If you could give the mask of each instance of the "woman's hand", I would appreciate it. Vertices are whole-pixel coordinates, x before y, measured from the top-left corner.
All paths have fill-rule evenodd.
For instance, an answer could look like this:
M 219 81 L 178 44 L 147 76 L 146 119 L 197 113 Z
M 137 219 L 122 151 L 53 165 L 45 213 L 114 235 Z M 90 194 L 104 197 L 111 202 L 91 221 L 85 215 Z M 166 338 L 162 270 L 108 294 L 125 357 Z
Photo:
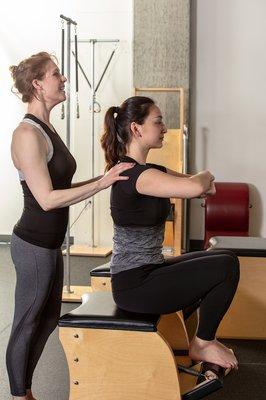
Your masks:
M 209 190 L 208 190 L 200 196 L 199 197 L 199 198 L 203 198 L 203 199 L 209 196 L 212 196 L 216 194 L 216 192 L 215 183 L 213 182 L 211 182 L 211 186 Z
M 110 186 L 117 181 L 122 180 L 126 180 L 130 178 L 127 176 L 120 176 L 121 173 L 128 169 L 132 168 L 135 164 L 136 163 L 129 163 L 121 162 L 113 167 L 101 178 L 100 178 L 98 182 L 100 186 L 100 190 L 108 188 Z
M 212 181 L 211 184 L 210 189 L 206 192 L 205 193 L 206 197 L 210 195 L 211 196 L 215 195 L 216 194 L 216 190 L 214 181 Z
M 189 179 L 200 184 L 202 189 L 202 192 L 199 197 L 201 197 L 199 198 L 205 197 L 206 193 L 212 190 L 212 183 L 214 180 L 215 179 L 211 172 L 207 170 L 204 170 L 190 177 Z

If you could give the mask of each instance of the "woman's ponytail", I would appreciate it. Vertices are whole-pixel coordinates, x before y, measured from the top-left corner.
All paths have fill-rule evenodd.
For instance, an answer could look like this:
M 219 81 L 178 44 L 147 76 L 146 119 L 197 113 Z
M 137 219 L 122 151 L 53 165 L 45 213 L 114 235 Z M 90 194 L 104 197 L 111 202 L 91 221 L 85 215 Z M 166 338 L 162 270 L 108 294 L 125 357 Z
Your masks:
M 116 123 L 116 119 L 115 114 L 118 114 L 120 108 L 114 106 L 109 108 L 105 115 L 104 124 L 104 132 L 101 138 L 101 145 L 103 149 L 105 154 L 106 168 L 107 171 L 117 164 L 117 163 L 122 155 L 123 157 L 126 153 L 126 149 L 122 139 L 119 135 L 118 128 Z

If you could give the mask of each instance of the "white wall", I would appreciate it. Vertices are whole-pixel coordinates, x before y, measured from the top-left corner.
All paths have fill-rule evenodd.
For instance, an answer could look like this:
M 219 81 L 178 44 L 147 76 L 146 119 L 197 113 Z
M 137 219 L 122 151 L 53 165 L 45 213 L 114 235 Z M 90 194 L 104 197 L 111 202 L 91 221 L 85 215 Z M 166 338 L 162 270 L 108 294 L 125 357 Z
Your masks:
M 1 12 L 0 41 L 0 85 L 1 89 L 0 98 L 0 106 L 2 114 L 0 137 L 0 185 L 1 189 L 0 204 L 1 215 L 0 222 L 0 234 L 11 234 L 13 226 L 19 217 L 22 209 L 22 195 L 16 172 L 11 162 L 10 155 L 10 143 L 12 132 L 25 113 L 25 106 L 10 91 L 12 84 L 8 69 L 9 65 L 16 64 L 22 59 L 36 52 L 44 50 L 56 54 L 60 60 L 61 21 L 58 15 L 63 14 L 70 17 L 78 22 L 78 34 L 80 39 L 96 38 L 101 39 L 120 39 L 117 50 L 98 92 L 97 100 L 101 103 L 103 112 L 95 117 L 95 173 L 100 175 L 103 171 L 103 157 L 99 144 L 100 129 L 104 112 L 110 105 L 117 105 L 125 98 L 132 94 L 132 25 L 133 13 L 132 0 L 98 0 L 94 2 L 83 0 L 53 1 L 49 0 L 37 2 L 30 0 L 26 4 L 17 0 L 5 4 L 5 8 Z M 77 121 L 75 117 L 74 103 L 72 108 L 71 150 L 77 160 L 78 166 L 74 181 L 83 180 L 91 178 L 91 131 L 89 107 L 90 101 L 90 90 L 84 79 L 80 75 L 80 110 L 81 118 Z M 97 244 L 106 245 L 112 245 L 112 226 L 109 209 L 109 190 L 95 196 L 95 238 Z M 91 219 L 90 210 L 86 210 L 71 231 L 76 243 L 89 243 L 91 231 L 90 223 Z M 114 45 L 97 45 L 96 56 L 96 82 L 97 82 L 112 50 Z M 79 51 L 80 61 L 90 80 L 91 74 L 91 56 L 88 44 L 79 44 Z M 52 113 L 52 123 L 65 140 L 65 122 L 60 119 L 60 105 Z M 71 214 L 72 221 L 76 218 L 84 204 L 72 207 Z M 74 79 L 74 70 L 71 75 Z
M 265 22 L 266 4 L 264 0 L 201 0 L 194 2 L 195 8 L 193 27 L 194 31 L 193 54 L 192 93 L 192 138 L 191 158 L 193 170 L 210 169 L 219 181 L 248 182 L 251 186 L 251 202 L 254 206 L 250 213 L 250 235 L 266 237 L 266 222 L 264 218 L 266 198 L 265 160 L 266 138 L 266 114 L 265 110 L 266 84 L 265 74 L 266 68 L 266 27 Z M 203 239 L 203 210 L 200 205 L 203 201 L 193 200 L 191 207 L 191 223 L 190 230 L 192 239 Z

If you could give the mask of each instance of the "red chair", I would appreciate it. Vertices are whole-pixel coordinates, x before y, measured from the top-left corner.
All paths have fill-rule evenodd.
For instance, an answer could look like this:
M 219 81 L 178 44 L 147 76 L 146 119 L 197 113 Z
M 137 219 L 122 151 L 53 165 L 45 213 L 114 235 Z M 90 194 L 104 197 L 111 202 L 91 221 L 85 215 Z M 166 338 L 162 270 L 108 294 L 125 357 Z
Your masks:
M 215 182 L 216 190 L 216 194 L 205 199 L 205 226 L 204 249 L 208 248 L 209 239 L 213 236 L 249 236 L 249 186 L 245 183 L 221 182 Z

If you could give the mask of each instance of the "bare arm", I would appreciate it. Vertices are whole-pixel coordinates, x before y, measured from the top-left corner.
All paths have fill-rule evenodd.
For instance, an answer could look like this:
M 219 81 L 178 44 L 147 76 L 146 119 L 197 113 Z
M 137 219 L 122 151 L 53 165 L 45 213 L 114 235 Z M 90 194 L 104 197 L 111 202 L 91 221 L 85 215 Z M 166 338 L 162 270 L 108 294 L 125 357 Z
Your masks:
M 98 176 L 89 180 L 78 182 L 72 183 L 71 187 L 73 188 L 76 187 L 82 186 L 86 184 L 92 183 L 97 181 L 103 177 L 103 175 L 99 175 L 101 176 Z
M 53 188 L 47 165 L 47 148 L 45 139 L 38 133 L 34 127 L 27 127 L 20 125 L 14 132 L 11 148 L 12 156 L 15 166 L 23 172 L 27 184 L 33 195 L 44 211 L 47 211 L 56 208 L 60 208 L 72 205 L 88 198 L 92 196 L 101 190 L 106 188 L 113 184 L 115 181 L 128 179 L 128 177 L 118 175 L 134 165 L 130 163 L 122 163 L 115 166 L 103 176 L 96 180 L 90 181 L 81 186 L 74 187 L 69 189 L 55 190 Z
M 205 198 L 209 196 L 215 195 L 216 193 L 215 185 L 214 182 L 214 178 L 211 183 L 211 185 L 209 189 L 204 193 L 203 193 L 198 197 L 201 198 Z M 179 177 L 191 177 L 194 175 L 189 174 L 185 174 L 177 172 L 167 168 L 167 173 L 174 176 Z
M 183 177 L 173 176 L 170 174 L 164 173 L 158 170 L 152 168 L 143 172 L 138 178 L 136 184 L 136 188 L 139 193 L 147 195 L 165 198 L 193 198 L 198 197 L 210 190 L 213 177 L 209 171 L 203 171 L 191 177 Z
M 167 168 L 167 174 L 168 174 L 178 177 L 188 177 L 192 176 L 190 174 L 186 174 L 180 173 L 178 172 Z

